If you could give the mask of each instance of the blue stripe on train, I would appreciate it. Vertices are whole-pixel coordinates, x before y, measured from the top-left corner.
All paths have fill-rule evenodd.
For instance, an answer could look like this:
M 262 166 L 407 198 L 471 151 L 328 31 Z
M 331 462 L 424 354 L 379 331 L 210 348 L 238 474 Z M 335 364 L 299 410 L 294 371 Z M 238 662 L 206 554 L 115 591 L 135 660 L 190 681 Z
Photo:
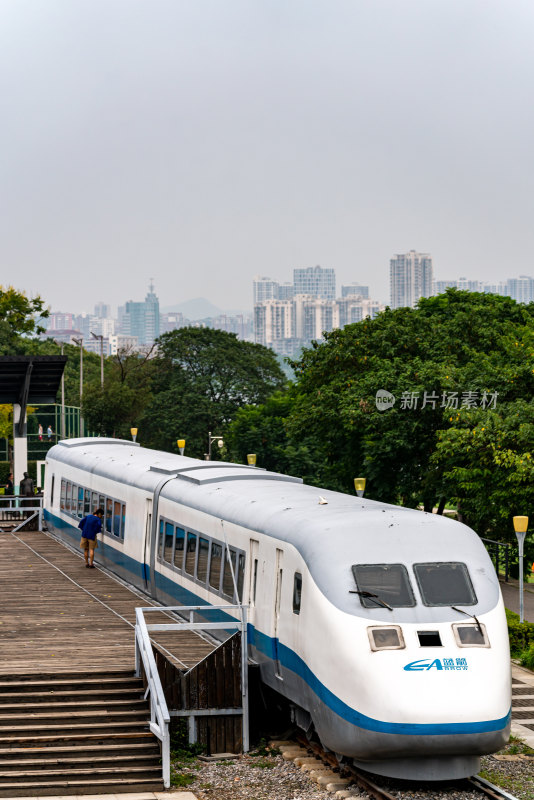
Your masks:
M 300 656 L 278 640 L 268 636 L 249 624 L 247 628 L 249 643 L 269 659 L 274 660 L 278 657 L 280 664 L 300 677 L 323 703 L 345 721 L 358 727 L 370 731 L 401 735 L 434 735 L 479 734 L 503 730 L 509 723 L 511 716 L 511 709 L 503 718 L 479 722 L 422 724 L 384 722 L 364 715 L 347 705 L 320 682 Z M 177 604 L 188 605 L 202 604 L 206 602 L 193 592 L 156 572 L 156 584 L 167 594 L 175 599 Z M 149 565 L 144 565 L 119 551 L 114 547 L 104 547 L 106 558 L 114 564 L 129 572 L 134 576 L 143 580 L 143 568 L 149 571 Z M 62 529 L 74 543 L 78 544 L 80 532 L 67 522 L 45 510 L 45 519 L 52 519 L 54 526 Z M 219 611 L 209 616 L 211 621 L 222 621 L 232 618 L 224 612 Z

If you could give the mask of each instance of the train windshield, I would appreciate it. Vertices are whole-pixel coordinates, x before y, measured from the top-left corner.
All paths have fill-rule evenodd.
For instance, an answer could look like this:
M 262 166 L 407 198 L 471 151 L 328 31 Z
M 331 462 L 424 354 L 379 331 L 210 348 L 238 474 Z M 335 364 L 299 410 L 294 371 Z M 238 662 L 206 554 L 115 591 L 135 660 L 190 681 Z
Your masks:
M 426 563 L 414 564 L 414 571 L 424 605 L 433 606 L 475 605 L 477 601 L 466 564 L 458 562 L 443 562 L 439 563 Z
M 366 608 L 376 608 L 385 604 L 390 608 L 410 607 L 415 606 L 415 600 L 406 567 L 401 564 L 367 564 L 365 565 L 353 565 L 352 570 L 362 605 Z

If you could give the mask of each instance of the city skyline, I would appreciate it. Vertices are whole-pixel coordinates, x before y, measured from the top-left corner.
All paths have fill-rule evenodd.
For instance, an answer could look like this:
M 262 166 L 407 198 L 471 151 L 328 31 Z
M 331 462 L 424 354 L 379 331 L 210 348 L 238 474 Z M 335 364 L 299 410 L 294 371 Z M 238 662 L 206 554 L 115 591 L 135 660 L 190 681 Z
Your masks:
M 3 188 L 0 221 L 0 257 L 4 281 L 41 296 L 53 307 L 92 306 L 102 298 L 117 307 L 126 295 L 143 298 L 147 275 L 153 276 L 162 298 L 210 297 L 220 308 L 250 308 L 249 283 L 253 276 L 318 264 L 335 267 L 340 283 L 351 282 L 355 273 L 379 301 L 388 302 L 387 263 L 393 252 L 432 252 L 436 273 L 496 282 L 502 272 L 527 273 L 534 245 L 531 141 L 534 133 L 534 108 L 530 102 L 534 57 L 531 41 L 534 7 L 525 0 L 435 0 L 300 0 L 250 4 L 245 0 L 183 2 L 138 0 L 132 9 L 119 0 L 89 2 L 5 0 L 0 10 L 0 71 L 6 112 L 0 134 Z

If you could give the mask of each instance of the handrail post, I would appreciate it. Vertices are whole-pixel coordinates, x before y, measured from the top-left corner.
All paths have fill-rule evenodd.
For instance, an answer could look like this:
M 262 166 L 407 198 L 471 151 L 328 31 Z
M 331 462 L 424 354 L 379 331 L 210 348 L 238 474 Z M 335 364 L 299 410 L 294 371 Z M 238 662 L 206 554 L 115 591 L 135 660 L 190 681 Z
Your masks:
M 509 578 L 509 544 L 506 544 L 505 553 L 505 582 L 508 582 Z
M 249 751 L 249 727 L 248 704 L 248 642 L 247 619 L 247 610 L 246 606 L 241 606 L 242 616 L 241 647 L 241 662 L 242 716 L 242 727 L 243 749 L 245 753 Z

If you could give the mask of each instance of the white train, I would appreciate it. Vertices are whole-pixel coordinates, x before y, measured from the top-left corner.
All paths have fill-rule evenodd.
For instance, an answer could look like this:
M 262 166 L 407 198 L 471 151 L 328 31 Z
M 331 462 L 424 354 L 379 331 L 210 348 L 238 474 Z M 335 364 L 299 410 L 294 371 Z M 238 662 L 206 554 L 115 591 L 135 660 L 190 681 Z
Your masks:
M 292 703 L 296 721 L 307 733 L 314 730 L 326 748 L 372 772 L 393 777 L 435 780 L 465 777 L 478 772 L 480 755 L 498 750 L 508 741 L 511 711 L 511 680 L 507 626 L 497 576 L 480 538 L 466 526 L 441 517 L 303 485 L 298 479 L 241 465 L 202 461 L 142 448 L 131 442 L 108 439 L 64 440 L 48 452 L 44 510 L 49 528 L 68 542 L 79 543 L 78 519 L 97 506 L 105 507 L 104 544 L 97 549 L 96 560 L 165 604 L 220 604 L 230 601 L 248 604 L 250 658 L 259 663 L 262 680 Z M 235 585 L 228 567 L 231 557 L 235 573 Z

